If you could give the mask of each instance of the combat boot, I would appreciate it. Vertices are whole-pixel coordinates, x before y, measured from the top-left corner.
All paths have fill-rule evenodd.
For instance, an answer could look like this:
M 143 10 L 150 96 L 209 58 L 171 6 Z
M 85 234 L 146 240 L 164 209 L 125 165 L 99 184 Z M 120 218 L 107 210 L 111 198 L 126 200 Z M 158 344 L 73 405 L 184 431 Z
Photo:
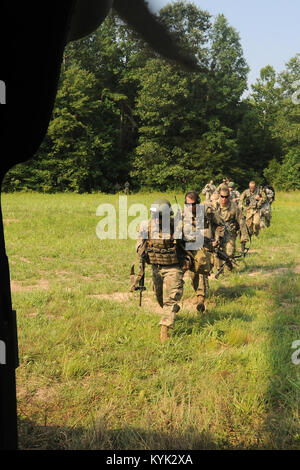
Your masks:
M 170 340 L 169 332 L 169 328 L 167 326 L 163 325 L 161 327 L 160 337 L 161 343 L 164 343 Z
M 201 295 L 197 296 L 197 303 L 196 308 L 198 312 L 203 313 L 205 312 L 206 308 L 204 302 L 205 301 L 205 297 Z

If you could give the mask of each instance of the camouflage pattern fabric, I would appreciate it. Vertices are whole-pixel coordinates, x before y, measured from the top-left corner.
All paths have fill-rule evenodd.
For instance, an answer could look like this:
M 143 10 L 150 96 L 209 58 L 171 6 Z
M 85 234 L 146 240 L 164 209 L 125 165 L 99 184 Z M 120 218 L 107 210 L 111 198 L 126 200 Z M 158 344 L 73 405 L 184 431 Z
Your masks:
M 209 283 L 208 276 L 203 274 L 195 273 L 191 271 L 189 274 L 193 288 L 195 292 L 196 296 L 203 296 L 205 299 L 208 295 L 209 291 Z
M 212 184 L 208 183 L 209 184 L 206 184 L 202 191 L 202 194 L 206 196 L 206 200 L 208 201 L 210 200 L 212 195 L 216 190 L 216 186 Z
M 152 270 L 153 289 L 158 303 L 163 309 L 162 318 L 159 324 L 173 329 L 176 315 L 180 308 L 178 303 L 182 297 L 183 293 L 184 282 L 183 278 L 184 272 L 179 264 L 166 265 L 156 264 L 151 264 Z M 143 243 L 144 239 L 148 237 L 150 220 L 141 223 L 137 239 L 136 250 L 138 252 Z M 155 237 L 159 234 L 155 233 Z M 148 242 L 147 240 L 146 245 L 147 247 Z M 152 234 L 154 236 L 153 231 Z
M 241 194 L 239 206 L 241 208 L 246 208 L 246 221 L 250 234 L 258 236 L 260 230 L 261 212 L 261 207 L 265 204 L 267 200 L 265 192 L 261 188 L 257 188 L 252 192 L 248 188 Z M 260 201 L 255 199 L 256 195 L 260 197 Z
M 159 304 L 163 309 L 163 312 L 160 324 L 168 327 L 173 328 L 177 312 L 181 309 L 178 303 L 182 299 L 184 282 L 183 277 L 184 274 L 179 265 L 164 266 L 152 265 L 152 276 L 154 293 Z
M 234 202 L 230 201 L 228 205 L 222 206 L 218 200 L 214 207 L 219 214 L 227 225 L 227 229 L 224 234 L 222 242 L 221 248 L 229 257 L 233 258 L 235 254 L 236 250 L 236 240 L 238 231 L 241 231 L 241 242 L 247 242 L 249 239 L 248 232 L 246 224 L 246 220 L 241 210 Z M 215 257 L 215 266 L 218 270 L 223 263 L 219 258 Z
M 195 265 L 194 270 L 189 272 L 189 274 L 196 296 L 202 296 L 206 298 L 209 292 L 209 282 L 208 278 L 213 268 L 213 255 L 204 247 L 197 250 L 192 250 L 191 252 L 194 258 Z M 204 236 L 218 240 L 224 236 L 225 225 L 223 220 L 219 213 L 214 208 L 212 204 L 206 201 L 204 204 L 204 221 L 203 225 L 204 231 Z M 195 227 L 195 218 L 190 221 L 183 221 L 184 228 L 183 241 L 191 241 L 191 236 Z

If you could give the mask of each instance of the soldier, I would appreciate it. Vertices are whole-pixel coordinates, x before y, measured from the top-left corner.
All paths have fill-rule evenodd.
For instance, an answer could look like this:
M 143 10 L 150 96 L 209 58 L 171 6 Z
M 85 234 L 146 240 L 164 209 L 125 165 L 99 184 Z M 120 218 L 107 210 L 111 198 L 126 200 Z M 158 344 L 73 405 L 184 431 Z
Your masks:
M 234 189 L 235 185 L 233 182 L 229 182 L 228 186 L 230 193 L 230 199 L 231 201 L 236 203 L 237 204 L 239 203 L 240 195 L 239 191 L 238 191 Z
M 128 195 L 130 194 L 130 189 L 129 191 L 130 185 L 131 184 L 127 181 L 126 181 L 124 186 L 125 188 L 125 194 Z
M 215 209 L 220 215 L 226 224 L 227 228 L 223 241 L 223 245 L 221 247 L 230 258 L 234 257 L 236 249 L 236 240 L 237 234 L 240 230 L 241 237 L 240 239 L 243 244 L 247 243 L 249 239 L 248 231 L 246 221 L 241 209 L 230 199 L 230 190 L 225 188 L 221 190 L 219 199 L 214 206 Z M 217 258 L 215 263 L 217 268 L 220 269 L 220 260 Z
M 249 189 L 247 189 L 241 194 L 239 206 L 241 210 L 244 206 L 246 209 L 246 221 L 249 231 L 250 235 L 254 235 L 258 236 L 260 229 L 260 221 L 261 215 L 260 213 L 262 205 L 266 202 L 266 196 L 265 192 L 261 189 L 257 187 L 255 181 L 250 181 L 249 185 Z
M 118 193 L 121 189 L 121 187 L 119 183 L 116 183 L 114 187 L 115 193 Z
M 273 187 L 268 185 L 263 188 L 264 193 L 265 191 L 266 197 L 266 202 L 262 204 L 261 211 L 261 225 L 260 223 L 261 228 L 268 227 L 270 226 L 272 214 L 271 213 L 271 206 L 275 199 L 275 191 Z
M 202 194 L 206 196 L 206 201 L 210 201 L 212 194 L 216 191 L 216 187 L 213 180 L 209 180 L 211 181 L 207 184 L 205 186 L 202 191 Z
M 209 252 L 207 248 L 203 247 L 196 250 L 190 250 L 194 260 L 194 266 L 192 271 L 190 271 L 190 275 L 195 294 L 196 307 L 199 312 L 204 312 L 206 309 L 205 301 L 207 297 L 209 289 L 209 284 L 208 277 L 210 274 L 213 267 L 213 255 Z M 218 242 L 224 234 L 224 223 L 220 216 L 215 212 L 210 204 L 206 202 L 204 205 L 204 220 L 203 222 L 204 236 L 215 240 L 213 245 L 217 245 Z M 186 242 L 191 241 L 191 239 L 195 233 L 195 228 L 197 223 L 197 219 L 196 215 L 197 205 L 200 205 L 200 195 L 195 191 L 189 191 L 185 197 L 185 206 L 190 208 L 193 217 L 188 217 L 188 221 L 183 218 L 183 240 Z
M 178 303 L 183 295 L 183 291 L 184 281 L 183 280 L 184 272 L 181 266 L 180 256 L 176 240 L 174 234 L 174 219 L 170 202 L 165 199 L 157 199 L 151 206 L 151 219 L 144 222 L 140 225 L 136 248 L 139 255 L 143 249 L 147 257 L 147 262 L 152 266 L 152 274 L 153 286 L 157 301 L 163 309 L 163 314 L 160 322 L 161 328 L 160 336 L 161 342 L 166 342 L 169 338 L 170 329 L 173 329 L 176 315 L 180 308 Z

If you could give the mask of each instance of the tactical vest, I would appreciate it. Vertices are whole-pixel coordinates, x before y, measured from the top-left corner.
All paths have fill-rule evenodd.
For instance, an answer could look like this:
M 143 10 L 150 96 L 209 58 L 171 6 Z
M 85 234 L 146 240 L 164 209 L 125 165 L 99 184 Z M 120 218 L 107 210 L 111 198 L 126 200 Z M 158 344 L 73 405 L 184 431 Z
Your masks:
M 246 194 L 245 201 L 246 207 L 250 208 L 251 209 L 256 209 L 257 207 L 257 201 L 254 197 L 260 194 L 259 188 L 256 188 L 254 192 L 255 193 L 251 193 L 250 189 L 246 190 Z
M 226 221 L 224 217 L 224 220 L 226 224 L 225 231 L 226 232 L 227 227 L 229 231 L 234 233 L 238 231 L 239 229 L 239 225 L 236 219 L 236 215 L 235 208 L 233 205 L 233 203 L 229 203 L 232 205 L 230 206 L 228 206 L 229 219 L 227 220 Z M 221 216 L 222 218 L 224 214 L 224 213 L 222 210 L 222 206 L 218 203 L 218 205 L 217 207 Z
M 163 234 L 159 232 L 159 238 L 152 238 L 151 233 L 151 222 L 150 220 L 148 230 L 149 238 L 147 242 L 146 250 L 150 264 L 161 265 L 174 265 L 179 263 L 177 252 L 176 241 L 173 237 L 174 228 L 171 224 L 171 231 L 170 238 L 162 238 Z

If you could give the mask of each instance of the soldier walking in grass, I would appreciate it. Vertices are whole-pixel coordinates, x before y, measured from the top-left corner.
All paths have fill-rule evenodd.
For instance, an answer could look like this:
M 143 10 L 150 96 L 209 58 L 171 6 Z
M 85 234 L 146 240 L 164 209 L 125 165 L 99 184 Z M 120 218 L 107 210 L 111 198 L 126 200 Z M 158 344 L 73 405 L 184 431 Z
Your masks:
M 124 187 L 125 194 L 128 195 L 130 194 L 130 183 L 127 181 L 126 180 Z
M 216 187 L 213 180 L 209 180 L 211 181 L 207 184 L 205 186 L 202 191 L 202 194 L 206 196 L 206 201 L 210 201 L 212 194 L 216 191 Z
M 266 195 L 266 201 L 262 204 L 261 211 L 261 228 L 268 227 L 270 226 L 272 214 L 271 213 L 271 206 L 275 199 L 275 191 L 273 187 L 269 185 L 268 185 L 263 188 L 263 190 Z
M 227 229 L 224 236 L 221 248 L 229 257 L 233 259 L 236 249 L 236 241 L 237 235 L 240 231 L 240 239 L 242 244 L 246 244 L 249 240 L 248 230 L 245 218 L 241 210 L 236 203 L 231 200 L 230 195 L 230 190 L 225 188 L 220 191 L 220 195 L 218 201 L 214 204 L 214 208 L 222 218 L 226 224 Z M 216 256 L 215 267 L 220 270 L 221 260 Z
M 197 217 L 197 206 L 199 207 L 201 201 L 198 192 L 194 191 L 189 191 L 185 196 L 185 212 L 182 225 L 183 227 L 183 240 L 186 244 L 196 240 L 198 228 L 198 220 L 203 228 L 203 235 L 209 239 L 214 239 L 214 245 L 217 246 L 224 233 L 224 223 L 219 214 L 215 211 L 210 203 L 203 204 L 203 221 Z M 193 259 L 193 266 L 189 273 L 195 293 L 195 299 L 196 307 L 199 312 L 204 312 L 206 309 L 206 301 L 209 290 L 209 282 L 208 278 L 213 268 L 213 254 L 204 246 L 194 250 L 189 250 Z
M 182 256 L 180 257 L 177 241 L 174 234 L 174 215 L 169 201 L 165 199 L 158 199 L 150 207 L 151 216 L 150 220 L 142 222 L 140 226 L 137 240 L 136 249 L 139 255 L 146 253 L 146 261 L 152 266 L 152 277 L 154 292 L 157 300 L 159 304 L 163 309 L 162 317 L 160 322 L 161 328 L 160 336 L 161 342 L 167 341 L 170 337 L 170 331 L 174 326 L 176 314 L 181 309 L 178 303 L 181 299 L 183 294 L 184 279 L 183 281 L 184 272 L 182 268 Z
M 263 205 L 266 201 L 266 194 L 261 188 L 257 187 L 255 181 L 250 181 L 249 185 L 249 189 L 246 189 L 241 195 L 239 205 L 241 209 L 245 208 L 246 212 L 246 221 L 251 237 L 254 233 L 254 235 L 258 236 L 260 229 L 261 213 L 261 209 Z
M 230 200 L 235 203 L 238 204 L 239 204 L 240 197 L 240 193 L 235 188 L 234 190 L 235 186 L 234 182 L 230 182 L 228 185 L 228 186 L 230 193 Z

